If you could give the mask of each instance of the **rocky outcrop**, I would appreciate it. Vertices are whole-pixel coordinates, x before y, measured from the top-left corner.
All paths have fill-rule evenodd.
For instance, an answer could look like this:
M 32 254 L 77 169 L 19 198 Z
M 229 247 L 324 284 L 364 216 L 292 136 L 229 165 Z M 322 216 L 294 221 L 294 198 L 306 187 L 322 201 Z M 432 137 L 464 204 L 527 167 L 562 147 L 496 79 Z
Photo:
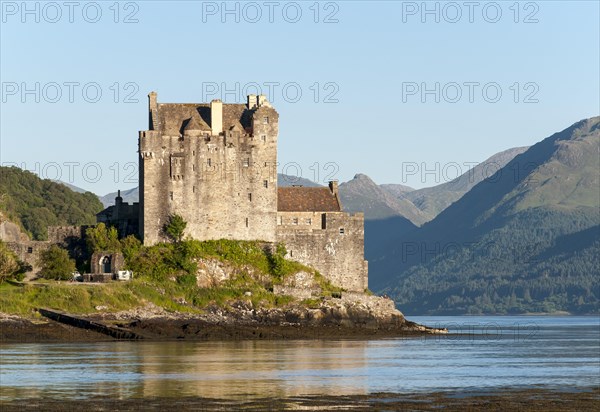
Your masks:
M 161 330 L 167 330 L 163 334 L 169 335 L 171 330 L 181 321 L 233 329 L 249 327 L 281 327 L 308 328 L 331 327 L 345 328 L 350 336 L 352 331 L 384 331 L 402 333 L 408 332 L 419 333 L 447 333 L 447 330 L 430 328 L 406 320 L 401 312 L 396 309 L 392 300 L 386 298 L 361 294 L 347 294 L 341 298 L 323 298 L 310 304 L 295 303 L 275 308 L 254 307 L 250 300 L 237 300 L 226 307 L 210 306 L 201 314 L 169 312 L 152 304 L 132 310 L 115 313 L 102 313 L 92 316 L 92 318 L 108 321 L 121 321 L 123 326 L 134 327 L 151 324 L 160 326 Z

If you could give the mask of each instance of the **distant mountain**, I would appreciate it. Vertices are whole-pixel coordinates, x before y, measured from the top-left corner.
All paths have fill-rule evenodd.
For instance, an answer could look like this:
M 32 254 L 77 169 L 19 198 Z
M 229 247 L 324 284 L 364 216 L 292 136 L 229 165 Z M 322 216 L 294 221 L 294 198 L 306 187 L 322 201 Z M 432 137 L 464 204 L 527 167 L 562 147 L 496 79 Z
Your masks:
M 400 184 L 387 184 L 377 185 L 367 176 L 363 174 L 358 174 L 351 180 L 340 185 L 340 195 L 345 211 L 352 212 L 364 212 L 366 220 L 382 219 L 397 216 L 403 217 L 418 226 L 435 218 L 439 213 L 461 197 L 477 184 L 504 166 L 517 155 L 523 153 L 528 147 L 511 148 L 496 154 L 485 161 L 477 165 L 452 181 L 428 188 L 416 189 Z
M 139 187 L 135 187 L 130 189 L 125 190 L 121 190 L 121 195 L 123 202 L 131 204 L 139 201 Z M 115 199 L 117 196 L 118 192 L 113 192 L 100 197 L 99 198 L 105 208 L 115 204 Z
M 573 313 L 599 313 L 600 293 L 598 284 L 600 247 L 600 116 L 577 123 L 543 140 L 512 159 L 492 176 L 480 182 L 457 201 L 441 212 L 435 219 L 419 228 L 391 239 L 370 261 L 371 288 L 390 294 L 406 313 L 420 314 L 489 313 L 513 313 L 567 311 Z
M 485 179 L 490 177 L 497 171 L 503 167 L 516 156 L 526 151 L 529 147 L 516 147 L 498 153 L 477 165 L 451 181 L 431 187 L 414 190 L 401 191 L 394 185 L 382 185 L 382 187 L 399 198 L 409 200 L 421 211 L 426 221 L 433 219 L 442 211 L 459 199 L 476 185 Z
M 298 186 L 311 187 L 318 187 L 323 186 L 310 180 L 305 178 L 288 175 L 282 174 L 278 174 L 278 186 L 283 187 L 294 186 L 294 185 Z
M 47 226 L 96 224 L 95 214 L 102 209 L 102 204 L 92 192 L 79 193 L 75 192 L 63 184 L 46 179 L 42 179 L 33 173 L 14 167 L 0 167 L 0 209 L 8 219 L 21 227 L 35 240 L 47 240 Z
M 73 191 L 77 193 L 84 193 L 88 192 L 88 191 L 77 186 L 64 182 L 60 180 L 52 180 L 53 182 L 61 184 L 67 187 Z
M 340 185 L 339 190 L 343 210 L 350 213 L 365 212 L 365 258 L 370 261 L 378 258 L 380 250 L 386 246 L 390 240 L 404 233 L 414 230 L 416 226 L 410 219 L 419 222 L 423 221 L 420 211 L 408 201 L 403 201 L 396 198 L 376 184 L 367 176 L 363 174 L 357 174 L 353 179 Z
M 414 191 L 415 189 L 409 186 L 404 185 L 400 184 L 381 184 L 380 187 L 388 192 L 394 196 L 400 198 L 400 197 L 404 197 L 407 193 Z
M 366 220 L 382 219 L 394 216 L 401 216 L 418 225 L 422 223 L 426 220 L 422 212 L 417 208 L 410 201 L 394 197 L 390 192 L 385 190 L 370 179 L 367 175 L 361 174 L 357 174 L 353 179 L 340 185 L 339 188 L 340 196 L 344 210 L 348 212 L 364 212 Z
M 315 187 L 322 186 L 308 179 L 289 175 L 278 174 L 278 186 L 284 187 L 285 186 L 290 186 L 297 185 L 309 187 Z M 131 189 L 121 191 L 121 196 L 124 202 L 130 203 L 139 202 L 139 186 Z M 105 208 L 114 204 L 117 194 L 117 192 L 112 192 L 100 197 L 99 198 Z

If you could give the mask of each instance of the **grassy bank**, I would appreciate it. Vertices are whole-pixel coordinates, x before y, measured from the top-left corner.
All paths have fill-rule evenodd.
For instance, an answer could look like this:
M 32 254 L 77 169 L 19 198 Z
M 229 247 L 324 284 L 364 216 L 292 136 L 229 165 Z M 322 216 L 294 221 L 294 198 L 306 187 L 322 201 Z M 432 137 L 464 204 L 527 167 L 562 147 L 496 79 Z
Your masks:
M 7 282 L 0 284 L 0 312 L 28 317 L 38 316 L 34 309 L 42 307 L 59 310 L 75 314 L 86 314 L 97 313 L 100 306 L 103 311 L 115 312 L 132 309 L 151 303 L 173 312 L 201 313 L 209 304 L 225 307 L 233 301 L 244 300 L 251 302 L 254 307 L 274 307 L 286 305 L 294 300 L 290 297 L 272 294 L 272 286 L 284 282 L 287 277 L 301 271 L 311 273 L 325 295 L 338 291 L 321 275 L 313 269 L 284 258 L 286 251 L 281 245 L 274 252 L 259 242 L 245 242 L 224 240 L 200 242 L 191 240 L 175 244 L 163 243 L 148 248 L 137 244 L 123 249 L 127 267 L 135 272 L 133 281 L 96 284 L 49 280 L 39 280 L 31 283 Z M 213 287 L 197 287 L 196 275 L 200 261 L 221 262 L 230 278 Z
M 219 287 L 209 288 L 202 288 L 183 286 L 173 282 L 158 283 L 143 279 L 135 279 L 129 282 L 118 283 L 92 284 L 51 281 L 37 282 L 30 284 L 4 283 L 0 287 L 0 312 L 28 317 L 37 317 L 35 309 L 41 307 L 59 310 L 75 314 L 89 314 L 98 312 L 97 307 L 104 311 L 114 312 L 131 309 L 152 303 L 169 311 L 176 312 L 200 313 L 210 304 L 225 306 L 232 301 L 243 299 L 252 302 L 253 306 L 270 307 L 285 305 L 293 300 L 289 296 L 277 296 L 263 287 L 247 279 L 236 278 Z

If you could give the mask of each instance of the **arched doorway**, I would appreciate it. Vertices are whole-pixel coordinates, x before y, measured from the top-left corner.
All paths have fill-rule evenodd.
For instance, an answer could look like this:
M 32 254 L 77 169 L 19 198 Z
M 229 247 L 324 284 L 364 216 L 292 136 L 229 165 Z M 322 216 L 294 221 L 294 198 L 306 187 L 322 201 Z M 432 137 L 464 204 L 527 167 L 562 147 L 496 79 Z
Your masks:
M 111 257 L 109 256 L 105 256 L 100 259 L 99 265 L 100 267 L 100 273 L 111 273 Z

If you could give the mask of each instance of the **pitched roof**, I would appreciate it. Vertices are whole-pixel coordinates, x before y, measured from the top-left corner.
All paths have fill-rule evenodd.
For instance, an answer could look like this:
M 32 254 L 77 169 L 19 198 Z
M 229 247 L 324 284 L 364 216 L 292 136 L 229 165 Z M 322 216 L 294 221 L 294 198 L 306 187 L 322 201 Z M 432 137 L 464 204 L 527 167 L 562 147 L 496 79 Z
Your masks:
M 291 212 L 336 212 L 341 211 L 340 202 L 328 187 L 278 187 L 278 211 Z
M 160 131 L 167 135 L 176 136 L 183 132 L 184 127 L 187 126 L 188 119 L 199 116 L 202 125 L 205 123 L 210 131 L 211 120 L 210 103 L 197 104 L 179 103 L 159 103 L 158 108 L 160 123 Z M 242 130 L 251 127 L 251 121 L 252 111 L 247 109 L 246 104 L 223 104 L 223 129 L 227 130 L 234 125 L 238 125 Z
M 186 130 L 190 131 L 195 130 L 202 131 L 207 130 L 211 130 L 211 129 L 204 120 L 200 117 L 198 113 L 197 112 L 192 114 L 191 118 L 185 121 L 184 122 L 183 130 L 185 131 Z

